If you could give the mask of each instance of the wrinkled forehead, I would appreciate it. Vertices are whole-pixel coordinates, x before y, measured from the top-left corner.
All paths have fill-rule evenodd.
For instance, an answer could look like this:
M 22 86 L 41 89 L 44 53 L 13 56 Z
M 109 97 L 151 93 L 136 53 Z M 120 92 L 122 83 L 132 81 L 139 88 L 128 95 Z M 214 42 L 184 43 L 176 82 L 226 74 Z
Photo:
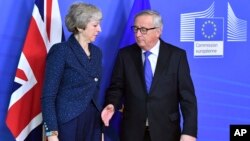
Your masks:
M 141 15 L 137 17 L 136 18 L 134 24 L 136 26 L 140 27 L 144 27 L 153 26 L 153 17 L 150 15 Z

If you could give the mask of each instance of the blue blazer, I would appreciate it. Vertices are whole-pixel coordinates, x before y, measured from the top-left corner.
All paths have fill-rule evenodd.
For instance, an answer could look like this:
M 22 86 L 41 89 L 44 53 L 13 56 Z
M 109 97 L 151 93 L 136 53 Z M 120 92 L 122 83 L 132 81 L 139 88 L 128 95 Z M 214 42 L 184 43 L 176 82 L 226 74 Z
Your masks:
M 58 125 L 62 124 L 76 117 L 86 110 L 86 108 L 91 101 L 93 101 L 100 112 L 101 108 L 97 102 L 97 98 L 99 93 L 101 74 L 101 64 L 102 57 L 101 50 L 93 44 L 89 44 L 91 55 L 90 60 L 82 48 L 73 35 L 67 41 L 53 45 L 49 52 L 47 56 L 45 74 L 45 78 L 43 91 L 42 98 L 42 109 L 43 119 L 46 125 L 46 131 L 51 131 L 58 130 Z

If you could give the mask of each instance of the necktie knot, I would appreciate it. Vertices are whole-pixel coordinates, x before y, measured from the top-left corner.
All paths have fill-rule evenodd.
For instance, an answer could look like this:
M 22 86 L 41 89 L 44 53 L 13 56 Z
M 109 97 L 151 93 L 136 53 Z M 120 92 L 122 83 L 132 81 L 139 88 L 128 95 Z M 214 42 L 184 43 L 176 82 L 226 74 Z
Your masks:
M 149 55 L 153 53 L 149 51 L 145 51 L 147 52 L 144 52 L 145 58 L 148 58 Z

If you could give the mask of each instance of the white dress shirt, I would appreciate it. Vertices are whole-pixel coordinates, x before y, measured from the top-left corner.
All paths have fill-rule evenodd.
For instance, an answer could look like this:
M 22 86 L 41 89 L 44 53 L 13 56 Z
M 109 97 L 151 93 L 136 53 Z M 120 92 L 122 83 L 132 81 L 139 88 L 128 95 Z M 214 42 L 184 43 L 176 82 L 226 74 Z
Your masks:
M 154 47 L 149 50 L 152 54 L 149 55 L 148 58 L 150 62 L 153 75 L 154 76 L 155 71 L 157 63 L 159 53 L 160 45 L 160 40 L 158 40 L 158 41 Z M 144 52 L 146 52 L 146 51 L 142 49 L 142 57 L 143 63 L 144 65 L 145 57 Z M 148 119 L 148 117 L 146 121 L 146 126 L 149 126 Z

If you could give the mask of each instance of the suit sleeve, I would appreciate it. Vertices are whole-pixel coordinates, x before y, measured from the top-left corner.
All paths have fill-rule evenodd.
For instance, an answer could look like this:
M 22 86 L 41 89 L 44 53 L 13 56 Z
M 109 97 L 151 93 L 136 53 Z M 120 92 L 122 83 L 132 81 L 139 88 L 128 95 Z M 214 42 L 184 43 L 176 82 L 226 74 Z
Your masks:
M 62 76 L 63 76 L 64 64 L 64 59 L 65 53 L 64 55 L 63 47 L 58 45 L 54 45 L 50 50 L 47 56 L 45 72 L 45 78 L 42 96 L 42 111 L 43 115 L 44 123 L 47 129 L 47 131 L 51 131 L 58 130 L 57 120 L 56 113 L 56 109 L 55 105 L 56 103 L 56 99 L 61 80 Z
M 183 118 L 183 129 L 182 134 L 185 134 L 197 137 L 197 102 L 195 94 L 195 92 L 192 80 L 190 75 L 190 71 L 187 59 L 186 54 L 184 51 L 181 55 L 180 60 L 178 72 L 179 87 L 180 101 L 180 107 L 182 112 Z
M 123 96 L 124 86 L 124 68 L 122 56 L 120 52 L 119 52 L 117 56 L 116 61 L 114 66 L 112 75 L 111 80 L 110 87 L 107 89 L 106 94 L 105 101 L 105 105 L 112 104 L 114 105 L 115 109 L 118 109 L 120 104 L 121 97 Z

